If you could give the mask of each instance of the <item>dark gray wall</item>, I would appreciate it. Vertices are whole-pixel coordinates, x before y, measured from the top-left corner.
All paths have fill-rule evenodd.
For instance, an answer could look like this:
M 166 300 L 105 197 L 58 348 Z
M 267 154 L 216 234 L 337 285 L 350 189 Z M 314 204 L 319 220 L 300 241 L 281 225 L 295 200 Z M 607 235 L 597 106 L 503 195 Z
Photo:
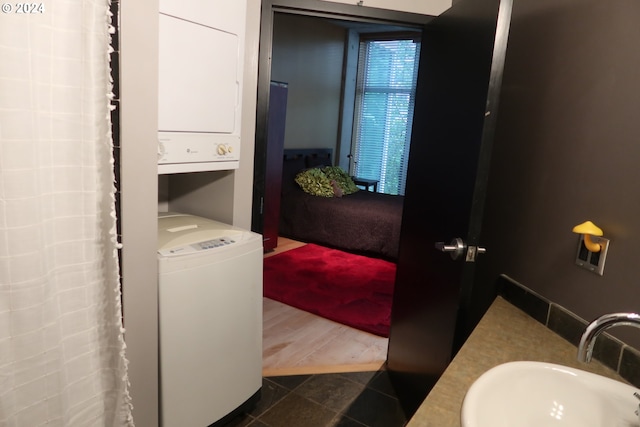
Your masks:
M 507 54 L 483 234 L 489 252 L 479 267 L 487 281 L 503 273 L 587 320 L 609 312 L 640 311 L 640 279 L 638 275 L 640 234 L 640 49 L 640 1 L 634 0 L 515 0 Z M 598 276 L 574 265 L 578 239 L 571 228 L 588 219 L 603 229 L 611 243 L 603 277 Z M 625 327 L 609 330 L 612 334 L 640 348 L 640 330 Z

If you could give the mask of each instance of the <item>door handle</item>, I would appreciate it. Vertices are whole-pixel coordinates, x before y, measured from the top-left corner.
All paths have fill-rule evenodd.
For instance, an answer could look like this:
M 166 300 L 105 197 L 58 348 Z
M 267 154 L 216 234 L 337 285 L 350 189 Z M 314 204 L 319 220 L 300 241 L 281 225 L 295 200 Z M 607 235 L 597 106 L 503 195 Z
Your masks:
M 434 247 L 442 252 L 446 252 L 450 253 L 451 258 L 454 260 L 458 259 L 464 252 L 466 246 L 461 238 L 454 238 L 449 245 L 448 245 L 443 242 L 437 242 Z
M 475 262 L 476 257 L 478 254 L 482 254 L 486 253 L 486 248 L 477 246 L 467 246 L 461 238 L 454 238 L 448 245 L 443 242 L 438 242 L 434 245 L 436 249 L 442 252 L 448 252 L 453 260 L 457 259 L 465 253 L 465 249 L 467 249 L 465 261 L 468 262 Z

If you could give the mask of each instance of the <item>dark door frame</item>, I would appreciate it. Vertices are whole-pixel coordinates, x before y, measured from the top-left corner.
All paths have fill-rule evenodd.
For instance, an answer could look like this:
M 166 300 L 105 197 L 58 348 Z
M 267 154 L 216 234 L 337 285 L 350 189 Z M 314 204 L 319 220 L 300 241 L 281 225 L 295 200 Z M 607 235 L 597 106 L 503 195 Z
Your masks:
M 273 24 L 274 13 L 286 13 L 314 17 L 366 23 L 422 28 L 426 23 L 436 17 L 434 16 L 367 7 L 328 2 L 317 0 L 262 0 L 259 46 L 257 98 L 254 164 L 252 207 L 252 231 L 261 233 L 263 229 L 263 208 L 265 189 L 267 126 L 269 96 L 271 76 L 271 67 Z

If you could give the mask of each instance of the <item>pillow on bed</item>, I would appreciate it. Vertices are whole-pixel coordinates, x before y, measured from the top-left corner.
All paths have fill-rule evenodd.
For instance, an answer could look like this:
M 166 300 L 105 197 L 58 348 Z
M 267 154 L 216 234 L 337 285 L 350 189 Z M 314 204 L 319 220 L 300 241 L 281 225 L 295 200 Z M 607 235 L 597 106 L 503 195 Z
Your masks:
M 338 166 L 328 166 L 321 169 L 325 175 L 326 175 L 330 182 L 334 181 L 341 190 L 344 195 L 352 194 L 358 191 L 359 189 L 355 184 L 351 177 L 348 174 L 348 173 Z
M 298 188 L 295 179 L 297 174 L 304 170 L 306 166 L 304 157 L 301 156 L 293 158 L 287 158 L 283 160 L 282 187 L 282 192 L 285 193 Z
M 330 180 L 319 168 L 312 168 L 301 172 L 296 175 L 295 182 L 307 193 L 315 196 L 326 197 L 334 197 L 334 190 Z

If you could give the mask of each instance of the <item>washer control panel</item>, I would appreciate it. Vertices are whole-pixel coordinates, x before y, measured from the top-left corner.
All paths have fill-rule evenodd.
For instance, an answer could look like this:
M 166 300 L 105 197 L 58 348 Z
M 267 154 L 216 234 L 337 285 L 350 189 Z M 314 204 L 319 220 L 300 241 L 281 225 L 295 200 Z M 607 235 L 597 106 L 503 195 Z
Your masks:
M 223 237 L 188 245 L 175 247 L 170 249 L 159 250 L 158 253 L 164 256 L 170 257 L 171 256 L 177 256 L 196 253 L 210 250 L 214 250 L 232 245 L 238 242 L 234 239 L 229 237 Z
M 196 250 L 205 250 L 212 249 L 229 245 L 236 243 L 234 239 L 224 237 L 220 238 L 211 240 L 192 245 Z

